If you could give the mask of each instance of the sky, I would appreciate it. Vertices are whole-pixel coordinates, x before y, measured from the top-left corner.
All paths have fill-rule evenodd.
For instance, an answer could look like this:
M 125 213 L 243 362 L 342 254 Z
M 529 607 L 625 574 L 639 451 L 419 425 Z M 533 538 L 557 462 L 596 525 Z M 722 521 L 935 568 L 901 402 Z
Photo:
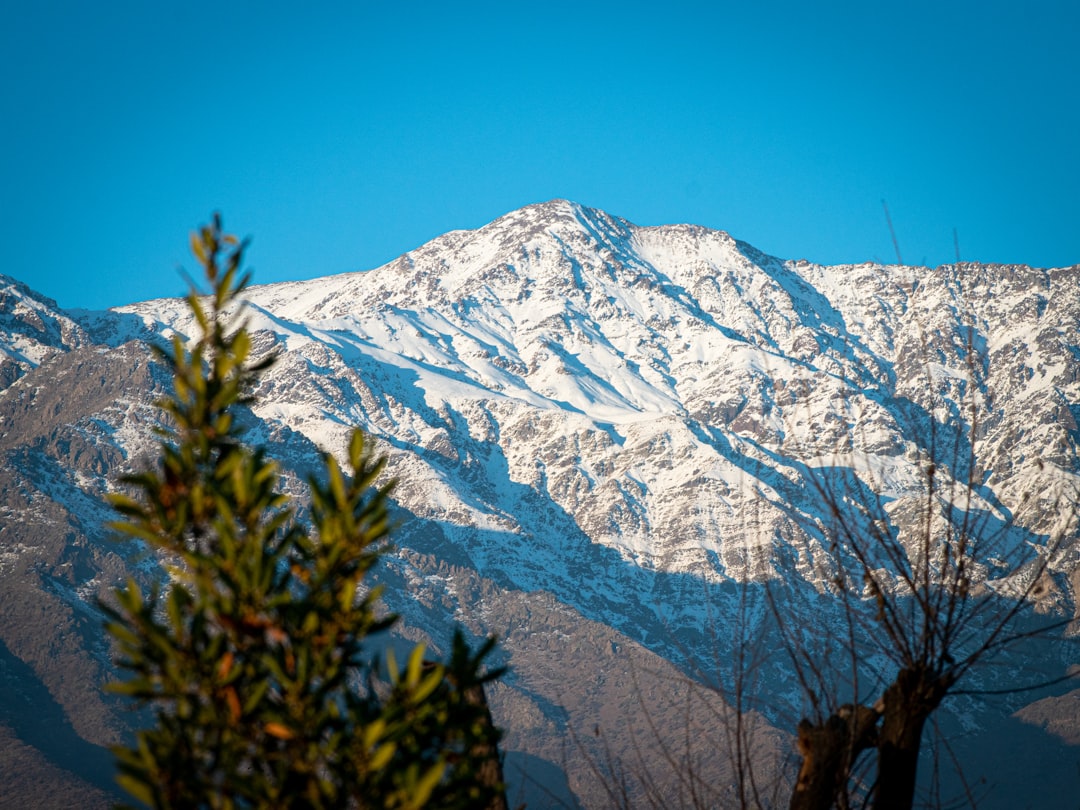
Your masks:
M 1080 2 L 977 2 L 679 2 L 361 2 L 39 1 L 0 6 L 0 270 L 70 308 L 96 309 L 185 292 L 189 232 L 219 210 L 228 230 L 253 239 L 247 256 L 257 284 L 375 268 L 449 230 L 477 227 L 530 203 L 565 197 L 643 225 L 690 223 L 723 230 L 774 256 L 829 264 L 897 260 L 883 201 L 904 263 L 931 265 L 962 260 L 1068 266 L 1080 260 Z

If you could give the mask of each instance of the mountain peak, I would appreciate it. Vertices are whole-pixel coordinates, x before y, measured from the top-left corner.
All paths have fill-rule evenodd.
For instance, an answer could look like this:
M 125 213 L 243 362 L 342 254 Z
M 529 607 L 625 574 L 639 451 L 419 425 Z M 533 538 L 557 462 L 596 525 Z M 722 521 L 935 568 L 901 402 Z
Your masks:
M 507 219 L 519 221 L 526 220 L 546 221 L 551 223 L 579 221 L 583 218 L 607 217 L 607 213 L 564 198 L 557 198 L 543 202 L 530 204 L 510 212 L 496 219 L 496 223 Z
M 82 328 L 77 324 L 51 299 L 34 291 L 21 282 L 0 274 L 0 390 L 32 368 L 36 367 L 54 353 L 74 348 L 86 342 L 87 338 Z
M 529 205 L 503 215 L 487 225 L 469 233 L 483 239 L 490 238 L 494 233 L 496 242 L 513 246 L 527 245 L 537 237 L 552 236 L 563 242 L 579 242 L 583 238 L 603 245 L 629 238 L 633 226 L 626 221 L 602 211 L 565 199 L 556 199 Z
M 999 537 L 1005 554 L 972 556 L 971 571 L 987 572 L 992 590 L 1008 593 L 1014 574 L 999 568 L 1010 547 L 1038 549 L 1057 521 L 1052 484 L 1078 472 L 1080 377 L 1080 267 L 1052 271 L 967 265 L 922 272 L 916 290 L 909 269 L 874 265 L 827 267 L 769 257 L 719 231 L 692 225 L 642 227 L 564 199 L 514 210 L 479 229 L 448 233 L 374 270 L 308 281 L 261 285 L 246 290 L 255 350 L 281 349 L 243 418 L 251 439 L 267 446 L 290 483 L 320 467 L 318 449 L 342 453 L 349 427 L 362 427 L 384 452 L 402 518 L 383 582 L 389 610 L 403 614 L 412 631 L 437 639 L 458 620 L 478 636 L 497 631 L 516 673 L 493 702 L 528 720 L 517 739 L 538 740 L 536 751 L 561 752 L 567 724 L 613 716 L 642 696 L 609 691 L 655 665 L 626 655 L 638 642 L 667 661 L 725 661 L 741 637 L 769 646 L 731 580 L 774 579 L 775 592 L 819 606 L 822 638 L 850 630 L 829 607 L 835 548 L 822 543 L 835 517 L 821 500 L 823 482 L 841 481 L 854 498 L 877 499 L 905 543 L 923 523 L 927 461 L 953 450 L 937 467 L 942 490 L 971 496 L 977 520 Z M 0 395 L 0 437 L 5 443 L 1 569 L 5 587 L 42 599 L 31 629 L 56 650 L 75 644 L 97 678 L 100 644 L 71 629 L 104 584 L 145 570 L 146 558 L 103 538 L 108 512 L 99 499 L 131 465 L 151 452 L 158 388 L 142 347 L 61 353 L 68 344 L 49 330 L 64 314 L 23 287 L 0 281 L 0 346 L 52 347 L 44 363 L 0 368 L 24 375 Z M 199 330 L 182 299 L 119 307 L 107 341 L 195 334 Z M 755 671 L 764 706 L 781 716 L 799 709 L 787 660 L 776 655 Z M 1052 559 L 1046 609 L 1075 610 L 1078 537 Z M 589 650 L 597 675 L 552 670 L 568 649 Z M 26 611 L 14 611 L 0 637 L 26 639 Z M 735 616 L 746 622 L 739 633 L 715 633 Z M 573 762 L 576 785 L 596 781 Z

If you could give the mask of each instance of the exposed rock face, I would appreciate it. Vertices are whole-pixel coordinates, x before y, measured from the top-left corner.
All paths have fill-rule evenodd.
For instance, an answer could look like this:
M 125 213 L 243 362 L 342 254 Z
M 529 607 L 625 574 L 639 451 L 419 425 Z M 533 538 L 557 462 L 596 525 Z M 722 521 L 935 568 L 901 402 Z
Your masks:
M 823 627 L 836 618 L 820 592 L 830 573 L 820 481 L 827 469 L 852 470 L 878 497 L 903 538 L 915 529 L 928 457 L 958 481 L 973 480 L 975 512 L 1001 538 L 983 571 L 1003 591 L 1019 574 L 994 563 L 1060 529 L 1062 493 L 1080 479 L 1080 270 L 978 265 L 915 268 L 866 264 L 832 268 L 771 258 L 721 232 L 690 226 L 643 227 L 563 200 L 518 210 L 476 231 L 450 233 L 374 271 L 250 289 L 250 321 L 260 351 L 284 350 L 263 381 L 249 421 L 252 439 L 269 445 L 293 483 L 315 465 L 318 447 L 340 452 L 347 429 L 357 424 L 379 439 L 389 457 L 402 519 L 395 556 L 383 570 L 388 602 L 406 618 L 405 636 L 442 643 L 456 620 L 478 634 L 497 632 L 513 674 L 491 695 L 498 720 L 509 729 L 510 759 L 587 806 L 604 806 L 609 798 L 580 752 L 630 755 L 637 744 L 661 760 L 655 729 L 682 752 L 687 704 L 677 693 L 686 675 L 724 681 L 733 652 L 757 637 L 764 615 L 745 612 L 739 580 L 783 582 L 794 603 L 821 604 Z M 106 744 L 123 725 L 96 689 L 109 667 L 91 597 L 130 572 L 152 577 L 153 563 L 106 539 L 101 496 L 153 446 L 151 403 L 167 383 L 151 363 L 145 341 L 194 331 L 182 301 L 153 301 L 75 319 L 11 281 L 0 296 L 0 452 L 0 641 L 44 686 L 81 740 Z M 762 667 L 762 707 L 778 728 L 793 731 L 795 683 L 779 657 Z M 1078 538 L 1069 535 L 1055 557 L 1041 609 L 1072 616 Z M 721 741 L 702 732 L 689 752 L 714 786 L 732 783 Z M 722 701 L 695 688 L 692 699 L 710 705 L 694 716 L 728 717 Z M 1065 662 L 1040 647 L 1041 668 L 1056 672 Z M 977 726 L 977 709 L 961 704 L 958 716 Z M 776 751 L 787 744 L 767 731 Z
M 24 285 L 12 279 L 0 275 L 0 391 L 52 355 L 78 347 L 87 342 L 86 334 L 69 316 L 61 312 L 53 300 L 39 295 Z

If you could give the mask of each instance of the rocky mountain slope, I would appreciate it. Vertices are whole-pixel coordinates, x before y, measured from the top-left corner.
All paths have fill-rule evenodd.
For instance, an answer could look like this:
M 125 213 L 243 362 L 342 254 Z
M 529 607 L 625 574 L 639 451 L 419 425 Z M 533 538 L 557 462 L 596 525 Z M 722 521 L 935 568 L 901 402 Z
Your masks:
M 926 459 L 971 488 L 973 511 L 999 542 L 983 564 L 987 579 L 1002 592 L 1025 574 L 1008 561 L 1062 533 L 1040 611 L 1074 618 L 1078 539 L 1065 523 L 1080 476 L 1080 269 L 965 264 L 931 269 L 868 264 L 830 267 L 769 257 L 722 232 L 691 226 L 641 227 L 567 201 L 555 201 L 518 210 L 478 230 L 451 232 L 371 272 L 250 288 L 249 314 L 259 349 L 284 351 L 263 382 L 249 420 L 252 439 L 269 445 L 294 483 L 314 465 L 318 447 L 340 452 L 348 428 L 358 424 L 379 440 L 397 480 L 398 550 L 383 571 L 390 606 L 405 617 L 404 636 L 443 643 L 455 621 L 479 635 L 496 632 L 513 673 L 491 695 L 498 719 L 508 730 L 509 769 L 534 808 L 548 802 L 603 807 L 610 798 L 588 762 L 612 755 L 662 764 L 665 746 L 695 760 L 711 785 L 730 787 L 722 721 L 705 723 L 687 744 L 687 717 L 730 717 L 721 697 L 694 684 L 730 681 L 732 653 L 763 636 L 763 611 L 747 611 L 744 583 L 779 583 L 792 604 L 820 604 L 823 625 L 836 618 L 826 598 L 828 513 L 819 482 L 840 470 L 871 488 L 901 532 L 922 491 Z M 165 385 L 145 343 L 195 329 L 181 300 L 151 301 L 104 313 L 66 312 L 11 281 L 0 298 L 0 449 L 6 454 L 0 484 L 0 675 L 11 687 L 0 704 L 0 730 L 51 767 L 66 767 L 79 790 L 108 789 L 52 744 L 34 742 L 24 704 L 51 701 L 72 751 L 116 740 L 127 720 L 96 689 L 110 668 L 92 600 L 128 572 L 154 577 L 155 561 L 107 539 L 102 494 L 153 448 L 151 403 Z M 791 672 L 778 655 L 761 667 L 762 687 L 763 761 L 783 750 L 800 708 Z M 1049 743 L 1076 740 L 1047 721 L 1046 703 L 1023 714 L 1032 747 L 1044 746 L 1047 791 L 1075 775 L 1080 751 Z M 972 741 L 1016 708 L 958 700 L 952 715 Z M 1058 675 L 1077 657 L 1067 644 L 1026 650 L 1030 669 Z M 1016 676 L 1007 662 L 984 676 L 996 686 Z

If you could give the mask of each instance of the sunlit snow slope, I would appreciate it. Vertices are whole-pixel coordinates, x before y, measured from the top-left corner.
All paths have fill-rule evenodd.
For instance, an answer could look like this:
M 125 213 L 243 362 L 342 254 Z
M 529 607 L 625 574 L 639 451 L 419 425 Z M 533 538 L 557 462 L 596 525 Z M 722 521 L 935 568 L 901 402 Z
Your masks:
M 510 673 L 491 695 L 496 718 L 509 732 L 504 747 L 533 778 L 588 807 L 605 807 L 604 790 L 581 757 L 567 757 L 568 730 L 586 731 L 594 751 L 638 756 L 659 731 L 681 747 L 685 708 L 671 687 L 682 675 L 723 680 L 731 651 L 752 642 L 777 652 L 776 638 L 758 635 L 768 616 L 746 610 L 737 581 L 773 582 L 773 594 L 811 611 L 814 639 L 839 638 L 838 604 L 829 594 L 833 533 L 821 485 L 857 475 L 905 544 L 916 529 L 927 464 L 997 542 L 976 568 L 1002 593 L 1027 573 L 1009 565 L 1011 547 L 1044 554 L 1080 472 L 1080 269 L 966 264 L 931 269 L 870 264 L 830 267 L 770 257 L 722 232 L 686 225 L 646 228 L 560 199 L 515 211 L 478 230 L 451 232 L 378 269 L 303 282 L 251 287 L 247 312 L 258 352 L 280 351 L 244 424 L 279 459 L 290 488 L 317 467 L 319 448 L 341 452 L 348 429 L 358 425 L 375 437 L 397 479 L 395 551 L 378 570 L 390 608 L 403 614 L 403 635 L 439 648 L 458 621 L 477 637 L 496 632 Z M 23 706 L 25 694 L 47 694 L 70 724 L 56 751 L 35 748 L 33 718 L 0 713 L 0 741 L 21 741 L 47 764 L 119 739 L 125 722 L 98 690 L 110 669 L 94 599 L 129 575 L 151 580 L 160 573 L 153 559 L 107 540 L 105 493 L 153 452 L 154 400 L 169 386 L 145 342 L 196 332 L 182 300 L 149 301 L 106 313 L 69 312 L 5 277 L 0 290 L 0 632 L 8 706 Z M 759 697 L 770 722 L 790 732 L 800 709 L 789 660 L 778 652 L 762 665 Z M 1054 555 L 1039 609 L 1074 618 L 1078 538 L 1069 534 Z M 692 741 L 714 785 L 733 782 L 705 733 Z M 97 766 L 75 770 L 79 790 L 108 790 Z M 983 709 L 961 701 L 952 705 L 970 733 Z M 1059 674 L 1068 661 L 1020 659 L 1011 663 Z M 996 685 L 1015 683 L 1007 660 L 988 670 Z M 545 807 L 542 792 L 528 795 L 529 807 Z
M 806 465 L 855 464 L 887 499 L 912 495 L 920 485 L 919 462 L 931 449 L 931 422 L 954 425 L 977 414 L 978 456 L 987 473 L 990 500 L 1013 510 L 1041 478 L 1036 462 L 1076 472 L 1076 403 L 1080 400 L 1077 271 L 972 265 L 919 268 L 864 265 L 828 267 L 771 258 L 721 232 L 692 226 L 645 228 L 571 202 L 555 201 L 518 210 L 478 230 L 452 232 L 373 271 L 251 289 L 253 327 L 287 351 L 265 384 L 259 416 L 326 446 L 339 447 L 346 426 L 359 425 L 386 441 L 403 484 L 399 497 L 411 511 L 449 523 L 511 532 L 516 542 L 500 548 L 469 547 L 477 562 L 505 570 L 519 585 L 539 587 L 565 572 L 580 553 L 575 543 L 606 546 L 635 566 L 715 579 L 769 573 L 768 548 L 821 517 L 819 499 L 807 480 Z M 156 301 L 129 307 L 156 330 L 192 331 L 181 303 Z

